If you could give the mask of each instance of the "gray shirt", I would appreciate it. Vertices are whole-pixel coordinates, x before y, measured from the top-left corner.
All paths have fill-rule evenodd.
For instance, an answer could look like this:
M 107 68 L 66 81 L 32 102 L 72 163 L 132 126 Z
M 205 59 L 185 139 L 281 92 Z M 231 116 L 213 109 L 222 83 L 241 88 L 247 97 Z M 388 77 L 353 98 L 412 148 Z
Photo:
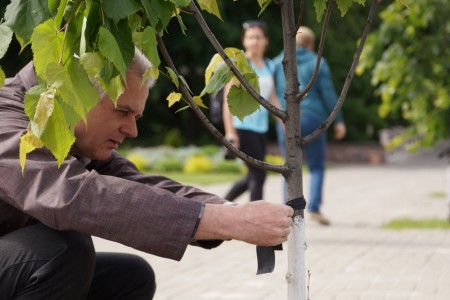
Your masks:
M 28 154 L 23 176 L 19 161 L 19 144 L 21 135 L 25 132 L 29 121 L 24 112 L 23 100 L 26 91 L 38 82 L 31 62 L 13 78 L 7 79 L 4 86 L 0 90 L 0 236 L 38 222 L 60 231 L 71 230 L 112 240 L 158 256 L 180 260 L 187 246 L 191 241 L 204 203 L 225 203 L 224 199 L 193 187 L 183 185 L 162 176 L 140 174 L 133 164 L 115 152 L 107 161 L 92 161 L 80 159 L 69 155 L 58 170 L 57 161 L 47 149 L 38 149 Z

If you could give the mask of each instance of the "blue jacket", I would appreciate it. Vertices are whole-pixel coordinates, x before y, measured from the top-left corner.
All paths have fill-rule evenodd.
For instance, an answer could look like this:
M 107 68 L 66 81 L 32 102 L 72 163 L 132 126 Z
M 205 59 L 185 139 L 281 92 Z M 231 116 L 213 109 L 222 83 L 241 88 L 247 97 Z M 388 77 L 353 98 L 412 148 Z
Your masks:
M 326 60 L 322 58 L 317 78 L 314 84 L 301 103 L 301 110 L 302 114 L 306 114 L 322 122 L 324 122 L 333 109 L 336 103 L 338 98 L 332 82 L 330 70 Z M 317 54 L 301 47 L 297 47 L 298 78 L 301 90 L 305 88 L 312 76 L 315 69 Z M 275 70 L 274 74 L 276 90 L 277 95 L 284 109 L 286 107 L 285 96 L 286 83 L 282 63 L 284 55 L 282 51 L 273 61 L 275 65 Z M 343 122 L 343 117 L 341 112 L 337 115 L 336 122 Z

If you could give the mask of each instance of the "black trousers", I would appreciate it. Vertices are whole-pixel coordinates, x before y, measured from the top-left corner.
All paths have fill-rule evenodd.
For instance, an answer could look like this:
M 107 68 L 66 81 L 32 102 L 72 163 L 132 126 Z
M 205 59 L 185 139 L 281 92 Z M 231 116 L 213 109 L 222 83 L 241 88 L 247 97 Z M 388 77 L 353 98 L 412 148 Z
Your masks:
M 232 187 L 224 198 L 228 200 L 233 201 L 247 190 L 250 192 L 250 201 L 260 200 L 263 199 L 263 187 L 266 177 L 266 171 L 251 166 L 247 164 L 248 172 L 246 176 L 234 183 Z M 266 138 L 265 134 L 247 130 L 239 130 L 238 128 L 237 132 L 240 142 L 240 150 L 248 155 L 263 161 L 266 153 Z
M 42 224 L 36 224 L 18 230 L 0 237 L 0 300 L 19 299 L 39 300 L 44 299 L 78 299 L 152 299 L 155 291 L 155 277 L 152 269 L 146 261 L 138 256 L 128 254 L 110 253 L 96 253 L 90 236 L 74 232 L 62 232 L 51 229 Z

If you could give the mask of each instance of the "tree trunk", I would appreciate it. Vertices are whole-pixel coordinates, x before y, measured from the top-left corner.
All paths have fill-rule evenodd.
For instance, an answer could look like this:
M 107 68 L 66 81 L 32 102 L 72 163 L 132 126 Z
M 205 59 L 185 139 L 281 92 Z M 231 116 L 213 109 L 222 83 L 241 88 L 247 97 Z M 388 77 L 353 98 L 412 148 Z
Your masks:
M 286 163 L 291 172 L 285 176 L 287 185 L 287 200 L 303 198 L 302 153 L 300 145 L 300 106 L 296 98 L 299 93 L 299 86 L 297 74 L 296 49 L 295 40 L 296 32 L 296 28 L 294 20 L 294 8 L 292 0 L 285 0 L 280 3 L 284 41 L 284 55 L 283 64 L 286 80 L 286 110 L 288 114 L 288 118 L 285 124 L 286 148 Z M 297 210 L 288 244 L 288 273 L 286 277 L 288 282 L 288 300 L 306 300 L 306 296 L 305 247 L 305 229 L 304 210 Z

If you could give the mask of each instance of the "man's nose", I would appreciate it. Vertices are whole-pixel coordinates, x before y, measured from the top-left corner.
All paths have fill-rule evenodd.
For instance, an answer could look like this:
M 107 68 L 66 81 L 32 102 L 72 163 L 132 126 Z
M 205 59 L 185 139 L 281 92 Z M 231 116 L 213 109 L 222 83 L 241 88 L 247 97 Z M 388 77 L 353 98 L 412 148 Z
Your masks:
M 138 135 L 137 126 L 135 118 L 128 118 L 126 122 L 122 125 L 121 130 L 121 132 L 130 138 L 136 138 Z

